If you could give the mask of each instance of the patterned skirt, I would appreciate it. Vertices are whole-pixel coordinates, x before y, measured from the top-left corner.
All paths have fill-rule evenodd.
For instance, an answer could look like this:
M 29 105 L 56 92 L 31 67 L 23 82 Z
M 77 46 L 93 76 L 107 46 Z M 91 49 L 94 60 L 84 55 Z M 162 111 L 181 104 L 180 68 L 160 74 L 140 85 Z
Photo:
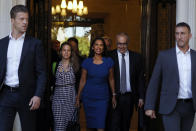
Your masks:
M 55 90 L 52 103 L 52 108 L 54 119 L 54 131 L 66 131 L 66 126 L 67 126 L 69 119 L 70 121 L 73 114 L 75 107 L 75 101 L 76 97 L 75 88 L 74 86 L 69 86 L 67 87 L 56 87 Z

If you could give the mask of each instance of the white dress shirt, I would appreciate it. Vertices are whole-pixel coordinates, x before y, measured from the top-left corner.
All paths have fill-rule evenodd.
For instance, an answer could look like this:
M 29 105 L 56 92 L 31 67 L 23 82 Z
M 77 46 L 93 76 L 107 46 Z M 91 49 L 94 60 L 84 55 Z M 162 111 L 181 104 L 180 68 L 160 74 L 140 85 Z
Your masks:
M 177 45 L 176 47 L 176 51 L 178 67 L 180 83 L 179 84 L 179 90 L 178 97 L 179 99 L 183 99 L 192 98 L 191 83 L 191 63 L 190 48 L 189 49 L 186 53 L 183 53 L 178 47 Z
M 9 38 L 9 42 L 7 54 L 7 67 L 5 79 L 5 84 L 12 87 L 15 87 L 19 85 L 18 70 L 21 56 L 23 44 L 24 42 L 25 33 L 20 37 L 17 39 L 13 38 L 10 32 Z
M 126 51 L 125 54 L 124 59 L 125 57 L 126 69 L 126 82 L 127 92 L 131 92 L 130 77 L 130 71 L 129 66 L 130 68 L 129 64 L 130 66 L 129 57 L 129 51 Z M 120 74 L 121 76 L 121 68 L 122 54 L 118 51 L 117 50 L 119 63 Z

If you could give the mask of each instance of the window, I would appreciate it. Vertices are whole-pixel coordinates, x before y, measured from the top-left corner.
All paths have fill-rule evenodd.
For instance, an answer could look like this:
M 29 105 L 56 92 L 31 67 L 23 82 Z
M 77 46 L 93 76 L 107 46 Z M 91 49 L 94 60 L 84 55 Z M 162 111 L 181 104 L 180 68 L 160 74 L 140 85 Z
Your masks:
M 55 39 L 61 42 L 67 41 L 68 38 L 73 37 L 77 38 L 79 43 L 78 48 L 79 46 L 79 51 L 82 56 L 88 56 L 89 54 L 90 45 L 91 37 L 91 25 L 98 23 L 104 23 L 103 20 L 104 19 L 94 19 L 86 18 L 78 16 L 67 16 L 66 19 L 53 19 L 52 25 L 51 34 L 52 39 Z M 66 21 L 63 21 L 64 20 Z

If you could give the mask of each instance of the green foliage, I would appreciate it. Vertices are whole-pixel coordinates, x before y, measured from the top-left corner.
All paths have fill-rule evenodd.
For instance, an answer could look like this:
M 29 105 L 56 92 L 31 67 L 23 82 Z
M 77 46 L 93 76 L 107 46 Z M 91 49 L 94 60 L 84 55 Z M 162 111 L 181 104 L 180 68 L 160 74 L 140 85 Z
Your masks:
M 90 36 L 90 31 L 85 31 L 84 36 L 81 37 L 75 36 L 76 39 L 78 39 L 79 45 L 78 43 L 79 52 L 81 56 L 86 56 L 86 58 L 89 54 L 90 46 L 90 38 L 89 40 Z M 53 27 L 51 30 L 51 38 L 53 39 L 57 39 L 58 29 L 57 27 Z M 68 37 L 64 37 L 63 39 L 65 40 L 59 41 L 62 43 L 68 40 Z
M 75 37 L 78 39 L 79 43 L 78 47 L 81 55 L 84 56 L 88 56 L 89 55 L 90 45 L 90 41 L 88 37 L 84 36 L 85 37 Z

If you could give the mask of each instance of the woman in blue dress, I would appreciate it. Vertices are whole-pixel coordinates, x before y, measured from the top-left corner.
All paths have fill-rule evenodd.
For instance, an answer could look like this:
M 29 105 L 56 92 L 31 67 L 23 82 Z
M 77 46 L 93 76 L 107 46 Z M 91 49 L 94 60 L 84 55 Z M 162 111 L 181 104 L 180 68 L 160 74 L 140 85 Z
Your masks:
M 110 57 L 106 57 L 106 46 L 104 40 L 101 38 L 95 38 L 97 39 L 93 40 L 90 49 L 90 53 L 89 58 L 83 61 L 82 66 L 82 73 L 79 88 L 78 94 L 76 100 L 76 106 L 79 106 L 80 98 L 81 96 L 83 102 L 86 119 L 88 131 L 90 131 L 95 128 L 99 131 L 104 131 L 105 125 L 105 121 L 108 107 L 109 97 L 109 87 L 111 88 L 112 96 L 112 100 L 113 108 L 115 108 L 116 104 L 114 85 L 113 68 L 114 63 Z

